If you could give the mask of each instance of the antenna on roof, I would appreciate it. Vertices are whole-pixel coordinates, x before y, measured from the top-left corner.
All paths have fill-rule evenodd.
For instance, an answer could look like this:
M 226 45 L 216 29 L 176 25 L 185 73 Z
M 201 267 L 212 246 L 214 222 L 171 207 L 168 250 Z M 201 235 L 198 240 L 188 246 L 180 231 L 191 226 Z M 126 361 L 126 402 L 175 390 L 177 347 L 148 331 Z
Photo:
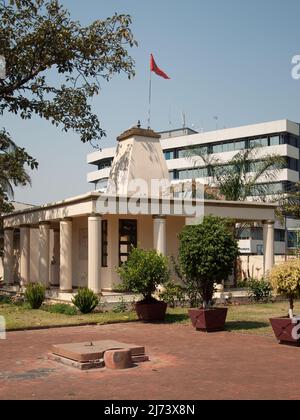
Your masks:
M 184 111 L 183 110 L 181 114 L 182 116 L 182 127 L 185 128 L 186 128 L 186 115 Z
M 213 118 L 216 122 L 216 130 L 218 130 L 218 118 L 219 120 L 218 116 L 214 116 Z

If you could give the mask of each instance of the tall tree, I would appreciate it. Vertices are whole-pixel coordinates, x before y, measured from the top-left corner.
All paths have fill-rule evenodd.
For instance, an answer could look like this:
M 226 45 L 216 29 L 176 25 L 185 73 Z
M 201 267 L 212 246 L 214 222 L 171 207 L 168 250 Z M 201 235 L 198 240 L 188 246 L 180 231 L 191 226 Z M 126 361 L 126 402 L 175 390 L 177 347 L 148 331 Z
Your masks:
M 109 81 L 114 74 L 124 72 L 130 79 L 134 74 L 134 62 L 128 52 L 128 48 L 137 45 L 130 28 L 131 24 L 131 16 L 123 14 L 116 14 L 104 20 L 97 20 L 85 28 L 77 21 L 72 20 L 69 12 L 56 0 L 0 0 L 0 55 L 4 57 L 6 64 L 6 75 L 0 82 L 0 117 L 6 112 L 13 113 L 25 120 L 31 118 L 34 114 L 49 121 L 56 126 L 60 126 L 64 131 L 73 130 L 78 133 L 83 142 L 99 141 L 105 134 L 97 115 L 93 113 L 89 100 L 100 91 L 100 80 Z M 31 157 L 15 146 L 15 163 L 19 165 L 20 171 L 27 163 L 32 166 Z M 10 187 L 2 180 L 0 195 L 6 203 Z M 5 173 L 1 166 L 2 178 Z
M 270 191 L 268 184 L 270 182 L 276 181 L 279 172 L 284 166 L 285 161 L 283 157 L 275 154 L 262 155 L 260 146 L 256 146 L 251 148 L 242 150 L 237 153 L 225 164 L 213 154 L 204 154 L 197 149 L 190 148 L 186 154 L 194 161 L 195 166 L 201 165 L 206 167 L 210 178 L 209 185 L 216 188 L 210 190 L 211 198 L 220 199 L 220 197 L 230 201 L 245 201 L 248 197 L 256 196 L 256 199 L 262 201 L 269 199 Z

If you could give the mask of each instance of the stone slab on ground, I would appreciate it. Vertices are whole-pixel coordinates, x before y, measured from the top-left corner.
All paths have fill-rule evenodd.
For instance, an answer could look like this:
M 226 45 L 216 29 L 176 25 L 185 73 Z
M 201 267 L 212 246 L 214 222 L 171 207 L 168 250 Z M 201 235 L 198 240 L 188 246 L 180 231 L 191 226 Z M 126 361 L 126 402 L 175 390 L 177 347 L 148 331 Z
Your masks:
M 53 354 L 49 353 L 48 355 L 48 359 L 62 364 L 67 366 L 76 368 L 82 370 L 97 369 L 102 368 L 106 365 L 104 365 L 104 360 L 103 359 L 86 362 L 79 362 L 63 357 Z
M 95 360 L 103 359 L 105 351 L 111 350 L 124 349 L 130 349 L 133 356 L 141 355 L 145 355 L 145 349 L 143 346 L 139 346 L 131 344 L 123 343 L 113 340 L 102 340 L 98 341 L 75 343 L 70 343 L 54 345 L 52 347 L 52 351 L 55 355 L 70 359 L 79 362 L 89 362 Z

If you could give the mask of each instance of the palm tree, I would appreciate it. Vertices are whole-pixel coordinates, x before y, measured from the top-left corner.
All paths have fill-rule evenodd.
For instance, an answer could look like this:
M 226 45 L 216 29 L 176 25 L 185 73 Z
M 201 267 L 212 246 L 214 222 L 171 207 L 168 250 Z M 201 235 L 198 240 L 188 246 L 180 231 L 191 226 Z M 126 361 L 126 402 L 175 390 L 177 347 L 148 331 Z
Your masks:
M 279 202 L 279 215 L 284 216 L 289 216 L 297 218 L 300 218 L 300 182 L 299 182 L 295 184 L 291 190 L 281 196 Z
M 204 154 L 200 151 L 196 149 L 190 149 L 186 155 L 191 157 L 195 166 L 201 165 L 206 167 L 210 180 L 209 184 L 214 186 L 218 192 L 214 198 L 219 200 L 221 196 L 230 201 L 245 201 L 250 197 L 257 196 L 256 200 L 265 201 L 270 193 L 268 183 L 276 180 L 279 172 L 284 167 L 285 161 L 283 157 L 276 155 L 268 155 L 260 156 L 260 146 L 254 146 L 254 147 L 240 151 L 225 165 L 213 155 L 209 154 Z

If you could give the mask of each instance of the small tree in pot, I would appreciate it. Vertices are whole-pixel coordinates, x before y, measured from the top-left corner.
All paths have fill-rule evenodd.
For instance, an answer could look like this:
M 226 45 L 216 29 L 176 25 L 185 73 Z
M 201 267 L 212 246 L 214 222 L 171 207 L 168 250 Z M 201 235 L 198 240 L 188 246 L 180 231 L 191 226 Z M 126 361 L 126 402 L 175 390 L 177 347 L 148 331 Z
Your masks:
M 292 343 L 300 345 L 300 336 L 299 332 L 300 328 L 300 316 L 295 316 L 293 311 L 294 309 L 294 300 L 300 297 L 300 259 L 297 259 L 288 261 L 276 266 L 274 266 L 269 275 L 270 282 L 275 292 L 279 295 L 285 296 L 289 301 L 289 314 L 285 317 L 272 318 L 270 321 L 275 334 L 278 340 L 283 343 Z
M 201 309 L 190 309 L 189 314 L 193 324 L 199 330 L 209 331 L 220 330 L 224 328 L 227 312 L 227 308 L 212 308 L 213 304 L 214 284 L 226 279 L 232 273 L 235 260 L 239 254 L 238 246 L 231 228 L 232 222 L 228 220 L 212 216 L 206 216 L 201 224 L 186 226 L 180 234 L 179 261 L 182 271 L 187 281 L 193 288 L 198 289 L 199 293 L 202 297 L 203 305 Z
M 135 306 L 139 319 L 145 321 L 159 321 L 164 319 L 167 306 L 166 303 L 159 301 L 152 296 L 156 292 L 159 285 L 164 285 L 169 279 L 170 274 L 169 269 L 168 259 L 154 250 L 145 250 L 137 248 L 133 248 L 127 260 L 117 271 L 122 280 L 122 284 L 118 288 L 119 290 L 135 292 L 142 295 L 143 299 L 135 304 Z

